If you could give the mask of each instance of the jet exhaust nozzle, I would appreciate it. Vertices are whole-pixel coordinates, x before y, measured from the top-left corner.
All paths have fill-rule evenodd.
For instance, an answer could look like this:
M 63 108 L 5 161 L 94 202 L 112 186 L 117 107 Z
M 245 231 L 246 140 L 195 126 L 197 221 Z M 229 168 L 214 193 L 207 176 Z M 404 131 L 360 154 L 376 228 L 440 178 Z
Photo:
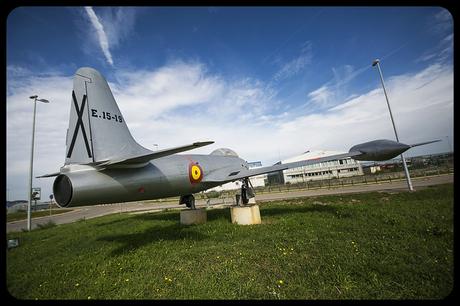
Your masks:
M 53 192 L 57 205 L 63 208 L 64 207 L 68 207 L 72 199 L 73 191 L 73 189 L 71 181 L 68 176 L 61 174 L 56 177 L 56 178 L 53 184 Z

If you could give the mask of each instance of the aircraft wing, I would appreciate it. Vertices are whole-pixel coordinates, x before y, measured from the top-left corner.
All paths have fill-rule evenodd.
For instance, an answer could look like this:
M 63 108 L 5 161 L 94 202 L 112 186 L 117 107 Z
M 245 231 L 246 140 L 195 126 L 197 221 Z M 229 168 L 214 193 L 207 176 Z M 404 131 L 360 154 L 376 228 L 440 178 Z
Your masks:
M 149 153 L 136 156 L 131 156 L 122 158 L 118 158 L 86 164 L 87 165 L 92 166 L 100 170 L 112 167 L 118 165 L 127 165 L 138 164 L 148 162 L 151 160 L 159 158 L 177 153 L 190 150 L 204 146 L 214 143 L 214 141 L 207 141 L 205 142 L 197 142 L 187 145 L 156 151 L 155 152 L 151 151 Z M 40 176 L 35 178 L 43 178 L 57 176 L 61 173 L 56 171 L 56 173 L 47 174 Z
M 440 141 L 441 140 L 434 140 L 410 145 L 380 138 L 379 140 L 370 141 L 353 146 L 348 153 L 344 153 L 318 158 L 270 166 L 253 169 L 237 168 L 230 169 L 226 168 L 218 171 L 209 173 L 203 180 L 205 182 L 220 182 L 224 183 L 262 174 L 284 170 L 292 168 L 296 168 L 318 163 L 350 157 L 356 160 L 381 161 L 391 159 L 404 152 L 410 148 Z
M 408 145 L 411 147 L 414 147 L 423 145 L 430 144 L 432 143 L 442 141 L 439 139 L 435 140 L 419 143 L 413 144 Z
M 121 158 L 111 159 L 106 161 L 94 163 L 93 165 L 100 170 L 113 166 L 118 165 L 123 165 L 136 164 L 148 162 L 151 160 L 163 157 L 181 152 L 190 150 L 204 146 L 214 143 L 214 141 L 208 141 L 204 142 L 197 142 L 187 145 L 166 149 L 153 152 L 136 156 L 130 156 L 125 158 Z
M 346 153 L 338 154 L 324 157 L 294 162 L 282 164 L 278 164 L 270 166 L 253 169 L 240 169 L 232 171 L 228 169 L 224 169 L 221 171 L 214 173 L 212 173 L 203 179 L 204 182 L 221 182 L 223 183 L 233 181 L 240 179 L 258 175 L 268 173 L 284 170 L 292 168 L 296 168 L 318 163 L 350 157 L 354 157 L 363 154 L 358 151 L 353 151 Z

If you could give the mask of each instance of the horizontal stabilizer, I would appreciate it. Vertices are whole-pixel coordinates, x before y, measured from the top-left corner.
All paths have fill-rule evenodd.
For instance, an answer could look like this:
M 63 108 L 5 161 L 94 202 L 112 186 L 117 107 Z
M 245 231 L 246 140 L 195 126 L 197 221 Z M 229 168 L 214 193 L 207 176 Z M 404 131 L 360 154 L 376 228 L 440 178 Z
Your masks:
M 61 173 L 59 172 L 55 172 L 57 173 L 46 174 L 41 176 L 37 176 L 36 178 L 41 178 L 52 177 L 57 176 Z
M 204 142 L 196 142 L 192 144 L 168 149 L 160 150 L 154 152 L 150 151 L 151 153 L 128 157 L 122 158 L 113 159 L 94 165 L 98 168 L 107 168 L 116 165 L 125 165 L 145 163 L 151 160 L 156 159 L 178 153 L 194 149 L 214 143 L 214 141 L 208 141 Z

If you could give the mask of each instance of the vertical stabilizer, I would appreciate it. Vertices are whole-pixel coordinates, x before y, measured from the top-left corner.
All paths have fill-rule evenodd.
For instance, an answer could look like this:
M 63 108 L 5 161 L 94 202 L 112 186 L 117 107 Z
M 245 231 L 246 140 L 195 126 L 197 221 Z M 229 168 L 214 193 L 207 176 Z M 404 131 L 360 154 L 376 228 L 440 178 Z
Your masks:
M 141 146 L 134 140 L 118 107 L 106 80 L 99 72 L 91 68 L 86 67 L 78 69 L 75 75 L 71 100 L 69 127 L 67 131 L 66 144 L 66 155 L 65 164 L 83 164 L 121 158 L 127 158 L 143 154 L 147 154 L 151 151 Z

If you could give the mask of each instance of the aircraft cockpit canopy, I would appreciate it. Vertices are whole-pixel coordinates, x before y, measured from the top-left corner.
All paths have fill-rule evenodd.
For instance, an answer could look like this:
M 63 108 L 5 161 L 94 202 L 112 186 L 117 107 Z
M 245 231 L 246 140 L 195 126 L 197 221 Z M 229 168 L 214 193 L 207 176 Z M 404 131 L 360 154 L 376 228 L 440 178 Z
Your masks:
M 231 156 L 238 157 L 237 153 L 230 149 L 226 148 L 221 148 L 217 149 L 212 152 L 211 151 L 211 155 L 229 156 Z

